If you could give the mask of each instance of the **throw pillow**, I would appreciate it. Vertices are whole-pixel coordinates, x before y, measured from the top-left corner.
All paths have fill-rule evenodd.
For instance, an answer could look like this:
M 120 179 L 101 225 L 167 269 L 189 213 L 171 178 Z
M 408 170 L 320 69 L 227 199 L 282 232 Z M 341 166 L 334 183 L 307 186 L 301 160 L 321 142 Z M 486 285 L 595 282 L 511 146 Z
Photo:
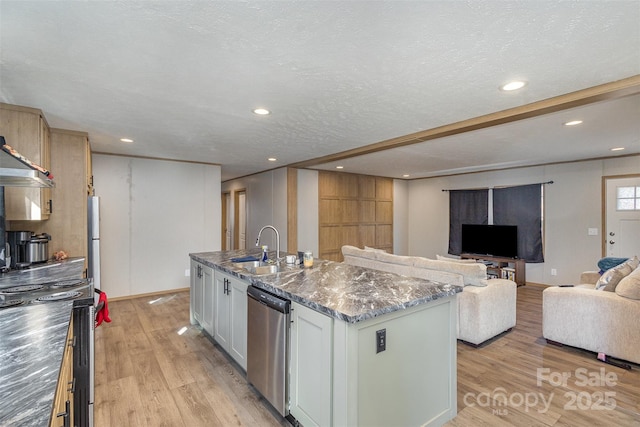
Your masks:
M 450 261 L 464 263 L 476 263 L 476 260 L 472 259 L 466 259 L 456 258 L 438 255 L 436 255 L 436 259 L 439 260 L 446 261 Z
M 640 300 L 640 268 L 636 268 L 633 272 L 619 282 L 615 289 L 615 293 L 620 296 L 623 297 L 636 300 Z
M 606 271 L 597 281 L 595 289 L 613 292 L 615 291 L 616 287 L 620 281 L 631 273 L 638 265 L 638 258 L 635 257 Z
M 628 258 L 605 257 L 598 261 L 597 265 L 601 272 L 604 272 L 621 264 L 628 260 Z

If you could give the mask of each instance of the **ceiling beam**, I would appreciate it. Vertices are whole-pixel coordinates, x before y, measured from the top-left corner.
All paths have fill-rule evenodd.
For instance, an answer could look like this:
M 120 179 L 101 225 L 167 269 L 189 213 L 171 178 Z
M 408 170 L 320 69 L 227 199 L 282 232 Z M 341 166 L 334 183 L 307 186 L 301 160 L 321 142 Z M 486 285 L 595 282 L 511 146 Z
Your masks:
M 631 77 L 531 103 L 525 105 L 504 110 L 403 136 L 332 154 L 290 164 L 289 167 L 304 168 L 395 148 L 482 129 L 557 112 L 602 101 L 620 98 L 640 93 L 640 74 Z

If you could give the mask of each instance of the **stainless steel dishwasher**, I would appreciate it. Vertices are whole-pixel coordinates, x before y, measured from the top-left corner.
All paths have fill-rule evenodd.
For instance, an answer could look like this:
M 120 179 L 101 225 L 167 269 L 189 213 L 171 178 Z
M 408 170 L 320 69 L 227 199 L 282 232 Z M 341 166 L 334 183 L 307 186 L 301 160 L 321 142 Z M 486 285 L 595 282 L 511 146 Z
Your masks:
M 280 414 L 286 417 L 289 413 L 288 397 L 289 326 L 290 322 L 290 301 L 266 292 L 254 286 L 249 286 L 247 290 L 248 299 L 247 372 L 247 379 Z

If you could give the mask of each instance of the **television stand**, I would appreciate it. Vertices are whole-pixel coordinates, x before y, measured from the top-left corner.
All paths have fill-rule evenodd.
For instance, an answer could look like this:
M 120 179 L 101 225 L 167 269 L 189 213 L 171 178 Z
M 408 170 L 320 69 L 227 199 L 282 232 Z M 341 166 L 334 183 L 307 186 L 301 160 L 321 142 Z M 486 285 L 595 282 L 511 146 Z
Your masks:
M 509 278 L 510 272 L 513 276 L 513 281 L 516 282 L 517 286 L 525 286 L 525 260 L 517 258 L 493 256 L 489 255 L 463 253 L 459 256 L 463 259 L 474 259 L 482 262 L 487 261 L 491 263 L 487 265 L 487 273 L 492 274 L 500 278 Z

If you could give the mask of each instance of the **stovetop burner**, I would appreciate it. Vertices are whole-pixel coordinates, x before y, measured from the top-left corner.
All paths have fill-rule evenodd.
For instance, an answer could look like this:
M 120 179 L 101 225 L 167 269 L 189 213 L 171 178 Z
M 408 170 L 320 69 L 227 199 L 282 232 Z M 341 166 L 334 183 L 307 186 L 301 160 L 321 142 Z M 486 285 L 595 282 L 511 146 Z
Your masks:
M 70 280 L 65 280 L 56 282 L 51 285 L 51 288 L 68 288 L 77 286 L 86 283 L 86 281 L 82 279 L 68 279 Z
M 0 293 L 14 294 L 18 294 L 37 291 L 45 287 L 43 286 L 45 285 L 24 285 L 22 286 L 18 286 L 4 289 L 0 290 Z
M 25 303 L 25 301 L 21 299 L 18 299 L 14 300 L 9 300 L 0 302 L 0 308 L 4 308 L 13 307 L 21 305 Z
M 61 292 L 43 296 L 36 298 L 35 301 L 46 302 L 57 301 L 71 299 L 75 298 L 83 294 L 77 291 L 70 291 L 68 292 Z

